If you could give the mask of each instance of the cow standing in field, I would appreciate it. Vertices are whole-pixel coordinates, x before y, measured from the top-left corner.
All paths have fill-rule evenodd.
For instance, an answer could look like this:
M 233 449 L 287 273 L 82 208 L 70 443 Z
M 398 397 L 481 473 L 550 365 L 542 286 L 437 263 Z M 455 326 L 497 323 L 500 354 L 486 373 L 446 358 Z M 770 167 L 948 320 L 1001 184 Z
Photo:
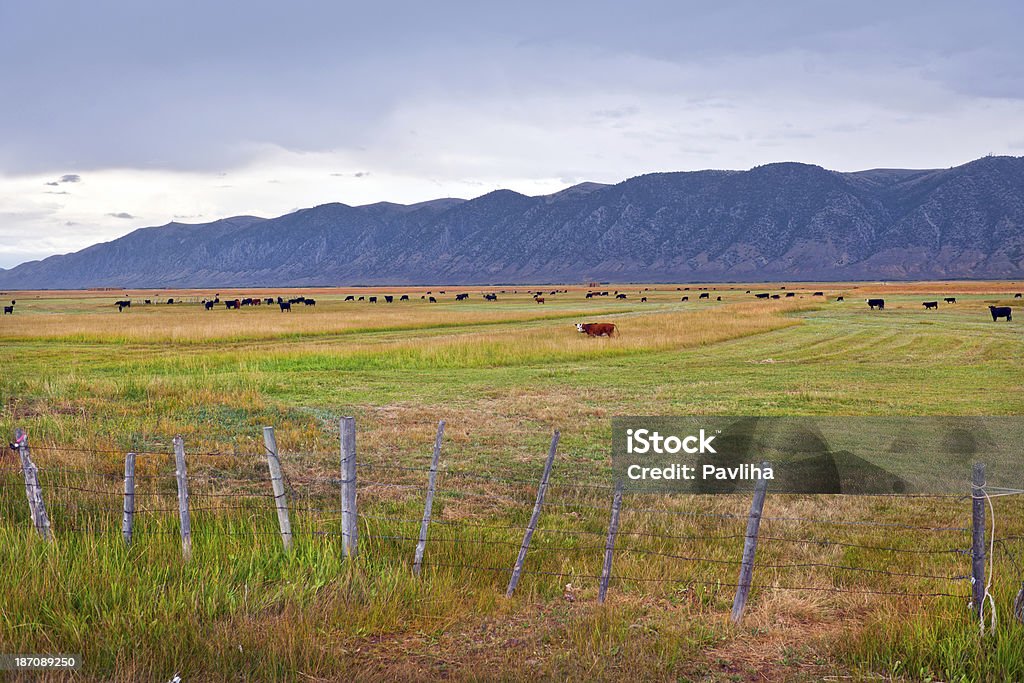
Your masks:
M 303 303 L 307 306 L 311 306 L 315 307 L 316 303 L 315 299 L 310 298 L 306 298 Z
M 688 296 L 684 296 L 681 298 L 681 302 L 688 302 L 689 298 Z
M 493 293 L 488 293 L 483 295 L 483 299 L 490 301 L 496 301 L 498 297 L 497 298 L 497 294 Z
M 756 296 L 755 297 L 759 299 L 768 299 L 770 295 L 769 293 L 758 293 L 754 295 Z
M 824 293 L 821 291 L 815 291 L 812 296 L 824 296 Z
M 372 296 L 368 298 L 369 303 L 377 303 L 377 298 L 376 296 Z
M 404 294 L 400 297 L 399 301 L 409 301 L 409 296 Z
M 781 298 L 782 297 L 778 294 L 773 294 L 769 297 L 772 299 L 776 300 Z
M 884 299 L 868 299 L 867 302 L 871 310 L 875 310 L 876 308 L 879 310 L 884 310 L 885 303 Z
M 395 298 L 391 295 L 385 295 L 384 298 L 386 303 L 393 303 L 394 299 Z
M 225 305 L 226 309 L 230 310 L 231 309 L 240 310 L 241 305 L 241 301 L 238 299 L 231 300 L 225 301 Z
M 938 301 L 929 301 L 927 302 L 923 302 L 922 304 L 925 310 L 938 310 Z
M 699 300 L 702 299 L 709 299 L 709 293 L 705 292 L 703 292 L 698 296 Z
M 349 295 L 345 297 L 344 301 L 354 301 L 354 297 L 353 295 Z
M 591 337 L 605 336 L 612 337 L 616 331 L 616 325 L 609 323 L 577 323 L 576 325 L 578 332 L 586 334 Z
M 617 293 L 615 296 L 616 299 L 623 299 L 621 300 L 627 299 L 627 295 L 624 293 Z
M 5 305 L 3 308 L 4 308 L 3 314 L 6 315 L 10 314 L 13 315 L 14 309 L 14 305 L 8 306 Z
M 437 303 L 437 299 L 433 296 L 430 296 L 428 300 L 429 303 Z
M 956 302 L 956 298 L 954 297 L 946 297 L 945 299 L 944 297 L 944 302 L 950 304 L 955 304 Z
M 537 304 L 544 304 L 545 302 L 545 298 L 536 296 L 534 298 Z
M 791 298 L 795 297 L 795 293 L 793 292 L 787 292 L 785 296 L 787 298 Z
M 455 300 L 458 301 L 468 300 L 469 298 L 469 294 L 467 293 L 461 293 L 456 295 Z
M 641 297 L 641 302 L 647 302 L 647 297 L 645 296 L 643 297 Z
M 281 301 L 279 305 L 281 312 L 291 312 L 291 303 L 289 302 Z
M 844 302 L 844 298 L 843 296 L 839 296 L 836 298 L 836 302 Z
M 203 304 L 205 308 L 205 310 L 212 310 L 214 307 L 214 302 L 212 301 L 205 301 Z
M 1015 299 L 1019 299 L 1022 298 L 1022 293 L 1016 293 L 1014 296 Z
M 994 322 L 998 321 L 999 318 L 1006 318 L 1007 322 L 1012 321 L 1012 308 L 1008 306 L 991 306 L 990 304 L 989 309 Z

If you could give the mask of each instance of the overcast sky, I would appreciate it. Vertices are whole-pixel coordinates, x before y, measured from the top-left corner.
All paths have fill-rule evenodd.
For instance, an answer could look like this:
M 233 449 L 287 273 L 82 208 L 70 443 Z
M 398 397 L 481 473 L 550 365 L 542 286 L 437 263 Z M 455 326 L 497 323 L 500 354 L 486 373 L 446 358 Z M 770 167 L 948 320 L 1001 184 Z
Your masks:
M 473 197 L 503 186 L 531 195 L 551 192 L 585 180 L 615 182 L 646 172 L 714 168 L 742 169 L 773 161 L 804 161 L 843 171 L 880 167 L 949 167 L 988 154 L 1024 155 L 1024 2 L 861 1 L 551 2 L 411 2 L 123 0 L 1 0 L 0 22 L 0 267 L 69 251 L 167 221 L 203 222 L 238 214 L 272 216 L 326 202 L 418 201 L 443 196 Z

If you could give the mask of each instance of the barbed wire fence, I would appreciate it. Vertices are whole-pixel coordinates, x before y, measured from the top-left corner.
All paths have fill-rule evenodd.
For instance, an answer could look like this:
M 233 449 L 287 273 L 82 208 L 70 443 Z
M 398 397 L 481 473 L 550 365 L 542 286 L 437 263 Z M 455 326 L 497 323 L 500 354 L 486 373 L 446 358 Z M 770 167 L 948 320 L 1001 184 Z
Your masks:
M 193 533 L 279 541 L 287 554 L 303 543 L 336 540 L 347 562 L 364 553 L 409 565 L 413 572 L 483 573 L 505 583 L 505 595 L 513 597 L 523 577 L 557 578 L 567 600 L 575 600 L 581 586 L 597 587 L 597 601 L 604 602 L 612 584 L 622 592 L 659 584 L 690 591 L 703 588 L 732 594 L 732 622 L 742 621 L 749 594 L 776 591 L 872 595 L 959 601 L 969 606 L 985 632 L 986 600 L 994 628 L 995 602 L 991 592 L 994 554 L 1006 553 L 1020 580 L 1024 580 L 1024 534 L 996 538 L 993 498 L 1022 492 L 985 486 L 984 465 L 974 467 L 971 489 L 962 495 L 900 495 L 875 497 L 938 505 L 963 519 L 963 507 L 947 505 L 971 500 L 970 524 L 920 525 L 874 519 L 762 513 L 771 483 L 761 479 L 751 500 L 740 496 L 624 495 L 621 485 L 574 481 L 555 470 L 560 434 L 554 431 L 541 475 L 535 480 L 442 467 L 444 421 L 439 422 L 431 458 L 421 466 L 357 458 L 355 418 L 339 420 L 340 446 L 336 475 L 319 473 L 299 454 L 280 454 L 273 427 L 264 428 L 264 453 L 189 452 L 182 437 L 173 439 L 173 452 L 30 447 L 26 431 L 18 429 L 11 447 L 18 459 L 0 463 L 0 488 L 25 490 L 29 517 L 5 491 L 0 513 L 6 523 L 52 542 L 62 534 L 120 535 L 127 546 L 151 537 L 180 536 L 184 561 L 192 561 Z M 102 467 L 71 467 L 62 461 L 68 453 L 107 456 Z M 1024 583 L 1011 612 L 1024 620 Z M 124 472 L 111 466 L 114 455 L 124 457 Z M 826 574 L 827 582 L 808 580 L 813 572 Z M 38 467 L 31 452 L 43 453 Z

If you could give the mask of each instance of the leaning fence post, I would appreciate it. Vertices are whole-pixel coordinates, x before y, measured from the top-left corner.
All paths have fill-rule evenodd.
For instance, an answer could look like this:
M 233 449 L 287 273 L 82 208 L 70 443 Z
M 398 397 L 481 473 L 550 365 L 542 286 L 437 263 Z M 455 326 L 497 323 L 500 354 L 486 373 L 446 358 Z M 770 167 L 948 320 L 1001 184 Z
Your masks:
M 972 606 L 975 616 L 980 617 L 985 595 L 985 563 L 986 559 L 985 538 L 985 492 L 986 480 L 984 463 L 974 463 L 972 470 L 972 571 L 971 579 L 972 585 Z
M 604 561 L 600 580 L 599 597 L 600 604 L 605 601 L 612 568 L 613 551 L 618 530 L 622 496 L 623 484 L 621 479 L 616 482 L 613 496 L 610 523 L 605 549 Z
M 292 534 L 284 485 L 274 430 L 272 426 L 265 426 L 263 432 L 267 455 L 267 463 L 274 496 L 281 534 L 285 551 L 290 551 L 292 544 Z
M 759 529 L 767 487 L 767 480 L 764 476 L 764 472 L 769 466 L 767 462 L 761 462 L 761 475 L 756 483 L 746 529 L 744 547 L 739 577 L 730 620 L 736 625 L 741 621 L 751 586 Z
M 552 439 L 547 459 L 539 486 L 533 512 L 524 536 L 520 550 L 510 578 L 505 597 L 511 597 L 516 589 L 528 549 L 539 519 L 560 435 L 559 431 L 555 429 Z
M 176 461 L 176 475 L 178 494 L 179 510 L 183 557 L 187 561 L 191 558 L 192 546 L 187 473 L 183 438 L 179 435 L 175 437 L 173 441 Z
M 431 520 L 432 506 L 435 490 L 437 473 L 445 425 L 445 421 L 441 420 L 438 424 L 428 481 L 428 485 L 424 511 L 418 542 L 415 551 L 413 570 L 415 575 L 419 576 L 421 570 L 427 537 L 428 529 Z
M 341 417 L 340 422 L 341 478 L 342 527 L 343 554 L 350 559 L 356 557 L 358 544 L 358 522 L 356 489 L 357 481 L 356 438 L 355 417 Z
M 38 476 L 38 469 L 31 459 L 27 431 L 19 427 L 15 432 L 15 446 L 18 451 L 22 466 L 26 490 L 26 494 L 32 522 L 39 534 L 47 541 L 52 540 L 50 524 L 42 495 L 42 491 Z
M 122 531 L 124 540 L 126 544 L 130 545 L 132 541 L 133 525 L 133 519 L 135 508 L 135 466 L 136 454 L 133 452 L 128 452 L 125 458 L 124 483 L 123 514 Z

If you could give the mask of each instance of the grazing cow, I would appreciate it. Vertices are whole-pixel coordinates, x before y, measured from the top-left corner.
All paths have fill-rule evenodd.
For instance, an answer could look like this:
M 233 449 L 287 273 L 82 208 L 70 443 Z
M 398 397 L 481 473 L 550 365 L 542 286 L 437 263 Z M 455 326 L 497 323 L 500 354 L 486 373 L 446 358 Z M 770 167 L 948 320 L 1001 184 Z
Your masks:
M 1012 320 L 1012 308 L 1008 306 L 991 306 L 990 304 L 989 309 L 992 315 L 993 321 L 998 321 L 999 318 L 1005 317 L 1008 322 Z
M 534 298 L 537 304 L 544 304 L 545 302 L 545 298 L 543 297 L 537 297 L 535 296 Z
M 429 303 L 437 303 L 437 299 L 435 297 L 431 296 L 430 296 L 428 300 Z
M 1016 299 L 1022 298 L 1022 293 L 1016 293 L 1014 296 L 1015 300 Z
M 130 308 L 131 304 L 131 300 L 122 300 L 115 302 L 115 305 L 119 307 L 120 308 Z
M 461 293 L 456 295 L 456 301 L 459 301 L 468 300 L 470 294 L 466 293 Z
M 716 299 L 716 301 L 722 301 L 722 300 L 721 296 L 717 296 Z
M 275 302 L 273 298 L 269 297 L 264 299 L 264 303 L 267 305 L 273 305 Z
M 785 295 L 786 298 L 790 298 L 795 297 L 795 293 L 793 292 L 787 292 Z
M 167 304 L 169 305 L 173 305 L 175 302 L 174 298 L 170 298 L 167 300 Z
M 884 299 L 868 299 L 867 302 L 871 310 L 875 310 L 876 308 L 880 310 L 884 310 L 885 303 Z
M 375 296 L 370 296 L 368 300 L 370 304 L 371 303 L 377 303 L 377 297 Z
M 586 334 L 591 337 L 605 336 L 612 337 L 616 331 L 616 325 L 609 323 L 577 323 L 576 325 L 578 332 Z
M 758 293 L 754 295 L 756 296 L 754 297 L 761 299 L 768 299 L 770 295 L 767 293 Z
M 844 301 L 844 297 L 843 296 L 839 296 L 836 298 L 836 302 L 842 302 Z
M 343 300 L 346 301 L 354 301 L 354 299 L 355 299 L 353 295 L 349 295 Z
M 593 298 L 594 294 L 593 292 L 588 292 L 585 296 L 586 299 L 590 299 Z
M 289 302 L 281 301 L 279 305 L 281 312 L 291 312 L 291 308 L 292 304 Z
M 409 301 L 409 296 L 404 294 L 400 297 L 399 301 Z
M 821 291 L 815 291 L 812 296 L 824 296 L 824 293 Z
M 699 295 L 699 299 L 709 299 L 709 293 L 705 292 L 703 292 Z
M 778 294 L 773 294 L 769 297 L 772 299 L 779 299 L 782 297 Z
M 490 301 L 496 301 L 498 297 L 497 298 L 497 294 L 493 293 L 488 293 L 483 295 L 483 299 Z
M 314 306 L 315 308 L 316 303 L 315 299 L 310 298 L 306 298 L 303 303 L 307 306 Z
M 152 304 L 152 300 L 150 299 L 145 299 L 144 302 L 144 304 L 148 304 L 146 305 Z
M 647 297 L 645 296 L 641 298 L 641 302 L 647 302 Z
M 681 302 L 686 302 L 690 299 L 689 298 L 688 296 L 684 296 L 681 298 Z
M 241 300 L 241 305 L 244 306 L 248 306 L 253 304 L 253 300 L 250 296 Z
M 947 297 L 943 299 L 944 302 L 950 304 L 955 304 L 956 302 L 956 298 L 954 297 Z
M 212 301 L 207 301 L 203 304 L 206 310 L 212 310 L 214 306 L 214 302 Z
M 620 294 L 616 294 L 615 297 L 617 299 L 627 299 L 627 295 L 624 293 L 618 293 Z
M 750 294 L 751 293 L 751 289 L 750 291 L 749 289 L 745 291 L 746 294 Z
M 923 302 L 922 304 L 925 310 L 938 310 L 938 301 L 930 301 L 928 302 Z
M 439 294 L 443 294 L 442 295 L 446 293 L 446 291 L 444 290 L 439 290 Z
M 4 306 L 4 315 L 10 314 L 13 315 L 14 310 L 14 306 L 12 305 L 10 306 Z
M 229 300 L 225 302 L 226 309 L 234 309 L 239 310 L 241 306 L 241 302 L 238 298 L 233 300 Z
M 393 295 L 385 295 L 384 298 L 386 303 L 393 303 L 394 299 Z

